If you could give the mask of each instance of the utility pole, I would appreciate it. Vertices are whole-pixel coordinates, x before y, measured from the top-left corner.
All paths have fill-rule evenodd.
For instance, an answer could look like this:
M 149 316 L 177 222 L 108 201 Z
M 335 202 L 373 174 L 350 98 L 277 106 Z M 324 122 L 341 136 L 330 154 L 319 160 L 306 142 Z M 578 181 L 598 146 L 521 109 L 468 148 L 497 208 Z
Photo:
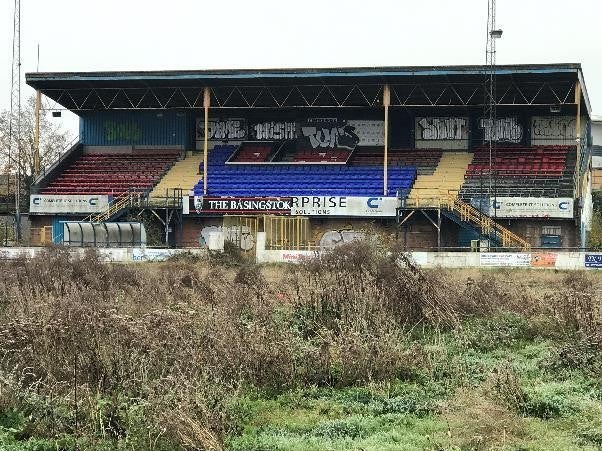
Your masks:
M 21 211 L 20 213 L 22 148 L 21 131 L 21 58 L 20 54 L 21 38 L 20 28 L 21 16 L 21 5 L 20 0 L 14 0 L 13 37 L 12 59 L 11 90 L 10 118 L 9 127 L 9 167 L 7 179 L 8 189 L 7 195 L 10 190 L 10 173 L 12 168 L 15 167 L 15 178 L 14 182 L 15 198 L 15 235 L 17 243 L 21 243 Z
M 493 170 L 497 158 L 496 143 L 498 136 L 497 123 L 496 118 L 497 114 L 496 107 L 497 102 L 496 93 L 496 43 L 497 39 L 501 38 L 503 31 L 496 27 L 496 0 L 488 0 L 487 32 L 486 53 L 486 58 L 487 74 L 485 86 L 484 119 L 486 122 L 484 129 L 484 133 L 489 147 L 489 172 L 488 205 L 490 202 L 493 193 L 493 213 L 494 219 L 497 215 L 497 178 Z

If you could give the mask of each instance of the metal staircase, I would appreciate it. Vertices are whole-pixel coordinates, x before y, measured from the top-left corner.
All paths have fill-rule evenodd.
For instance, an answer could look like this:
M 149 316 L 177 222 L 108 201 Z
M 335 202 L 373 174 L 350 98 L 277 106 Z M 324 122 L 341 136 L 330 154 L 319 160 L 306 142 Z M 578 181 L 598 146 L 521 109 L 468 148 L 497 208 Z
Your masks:
M 502 247 L 515 248 L 519 248 L 525 251 L 530 250 L 531 246 L 529 242 L 498 223 L 489 216 L 483 213 L 476 208 L 454 196 L 448 196 L 445 200 L 444 206 L 447 211 L 451 212 L 459 217 L 461 221 L 469 224 L 477 229 L 484 235 L 498 242 Z
M 521 237 L 504 227 L 489 216 L 471 205 L 461 200 L 456 190 L 452 190 L 445 192 L 440 192 L 439 196 L 430 195 L 425 198 L 419 198 L 415 197 L 410 205 L 405 206 L 414 209 L 439 209 L 447 216 L 463 227 L 471 229 L 489 238 L 503 247 L 519 249 L 525 251 L 530 250 L 531 244 Z
M 96 223 L 105 222 L 115 218 L 126 209 L 140 206 L 142 202 L 142 193 L 130 193 L 127 195 L 117 199 L 110 203 L 106 209 L 100 212 L 92 214 L 83 220 L 85 222 L 91 222 Z

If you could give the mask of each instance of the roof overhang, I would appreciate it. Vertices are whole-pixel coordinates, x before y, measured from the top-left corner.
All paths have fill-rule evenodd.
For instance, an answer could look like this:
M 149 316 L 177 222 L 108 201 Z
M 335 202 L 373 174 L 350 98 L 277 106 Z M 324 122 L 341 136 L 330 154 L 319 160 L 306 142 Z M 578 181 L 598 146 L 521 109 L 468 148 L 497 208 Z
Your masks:
M 302 105 L 286 105 L 277 101 L 278 96 L 286 96 L 292 87 L 322 86 L 327 89 L 341 87 L 381 87 L 385 84 L 401 87 L 393 93 L 398 105 L 413 106 L 436 106 L 470 106 L 464 100 L 468 99 L 469 90 L 465 95 L 452 92 L 462 87 L 482 85 L 491 73 L 490 66 L 433 66 L 429 67 L 378 67 L 311 69 L 186 70 L 180 71 L 73 72 L 26 73 L 27 84 L 54 100 L 64 108 L 76 111 L 95 109 L 132 109 L 125 100 L 130 93 L 136 100 L 146 90 L 152 90 L 157 99 L 155 108 L 199 108 L 195 91 L 210 86 L 216 101 L 212 105 L 225 107 L 224 97 L 232 98 L 232 92 L 226 93 L 229 88 L 256 89 L 273 89 L 272 97 L 276 100 L 274 106 L 306 106 Z M 545 64 L 541 65 L 502 65 L 494 67 L 499 90 L 514 90 L 514 84 L 520 91 L 512 101 L 517 105 L 545 105 L 553 103 L 566 104 L 574 103 L 574 94 L 567 93 L 566 88 L 580 81 L 582 92 L 582 103 L 589 115 L 591 110 L 580 64 Z M 425 86 L 430 88 L 423 100 L 406 103 L 402 99 L 413 97 L 414 91 L 410 92 L 410 86 L 415 86 L 424 91 Z M 172 99 L 178 89 L 177 95 L 185 99 L 180 102 L 161 101 L 161 95 Z M 333 100 L 331 106 L 342 106 L 337 93 L 332 92 Z M 109 102 L 112 96 L 118 97 L 122 92 L 124 98 L 123 102 Z M 470 100 L 482 102 L 482 97 L 476 90 Z M 529 89 L 519 89 L 531 85 L 540 85 L 531 94 Z M 367 92 L 358 94 L 370 96 L 374 93 L 367 88 Z M 151 108 L 153 103 L 143 103 L 144 108 Z M 354 106 L 376 106 L 369 103 Z M 538 95 L 542 102 L 533 101 Z M 554 92 L 554 86 L 559 86 L 558 92 Z M 455 94 L 459 100 L 452 103 Z M 220 89 L 224 92 L 220 102 Z M 340 96 L 345 97 L 344 88 Z M 433 102 L 433 96 L 440 102 Z

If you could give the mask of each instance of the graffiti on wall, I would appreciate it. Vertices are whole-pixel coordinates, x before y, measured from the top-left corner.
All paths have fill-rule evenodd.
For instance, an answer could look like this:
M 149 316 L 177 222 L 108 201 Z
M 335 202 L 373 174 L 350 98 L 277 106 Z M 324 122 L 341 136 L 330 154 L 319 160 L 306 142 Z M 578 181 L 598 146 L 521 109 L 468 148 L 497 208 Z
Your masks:
M 426 140 L 464 140 L 468 138 L 468 122 L 467 118 L 457 117 L 425 117 L 421 118 L 416 118 L 416 135 L 417 139 Z
M 210 119 L 208 123 L 208 140 L 220 140 L 225 141 L 232 140 L 237 141 L 246 139 L 247 135 L 247 124 L 246 119 L 240 119 L 230 118 L 228 119 Z M 196 130 L 196 140 L 204 140 L 204 130 L 205 124 L 203 119 L 197 119 Z
M 207 226 L 202 229 L 199 239 L 199 244 L 204 247 L 209 243 L 209 234 L 222 233 L 224 237 L 224 241 L 228 241 L 239 244 L 240 248 L 244 251 L 252 250 L 255 246 L 255 237 L 251 228 L 247 226 L 217 226 L 213 225 L 211 226 Z
M 105 136 L 105 140 L 108 142 L 136 142 L 140 140 L 143 134 L 137 124 L 133 123 L 121 123 L 113 121 L 105 121 L 103 125 Z
M 494 127 L 492 127 L 488 118 L 480 118 L 479 125 L 484 132 L 484 142 L 495 141 L 503 141 L 507 142 L 518 143 L 522 140 L 523 134 L 523 127 L 516 118 L 496 118 Z
M 320 240 L 320 248 L 324 250 L 325 249 L 329 249 L 342 244 L 364 239 L 366 235 L 363 231 L 349 230 L 330 230 L 323 234 Z
M 301 132 L 313 149 L 320 148 L 344 148 L 353 150 L 361 140 L 355 132 L 355 127 L 347 123 L 347 121 L 336 118 L 316 118 L 308 119 L 301 127 Z
M 548 140 L 553 139 L 564 140 L 566 139 L 571 140 L 576 138 L 576 119 L 573 117 L 546 116 L 548 117 L 532 117 L 532 140 Z
M 257 123 L 251 126 L 251 139 L 262 140 L 288 140 L 295 139 L 297 135 L 297 127 L 294 121 L 281 122 L 275 121 L 269 121 L 267 122 Z

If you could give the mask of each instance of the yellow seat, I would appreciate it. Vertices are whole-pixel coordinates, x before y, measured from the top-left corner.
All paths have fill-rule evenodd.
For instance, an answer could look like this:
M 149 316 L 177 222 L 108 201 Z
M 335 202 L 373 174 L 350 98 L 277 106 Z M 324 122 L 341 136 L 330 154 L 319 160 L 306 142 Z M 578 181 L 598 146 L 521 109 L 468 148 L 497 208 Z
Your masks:
M 191 152 L 187 152 L 186 158 L 178 161 L 165 175 L 149 194 L 151 198 L 169 197 L 173 196 L 174 190 L 181 190 L 184 195 L 188 194 L 188 191 L 192 190 L 196 184 L 202 177 L 199 173 L 199 166 L 203 159 L 203 154 L 195 154 Z
M 456 197 L 459 192 L 460 188 L 464 181 L 464 177 L 469 164 L 472 160 L 472 153 L 464 152 L 444 152 L 435 171 L 431 174 L 418 175 L 411 191 L 406 200 L 406 206 L 415 207 L 436 207 L 451 195 Z

